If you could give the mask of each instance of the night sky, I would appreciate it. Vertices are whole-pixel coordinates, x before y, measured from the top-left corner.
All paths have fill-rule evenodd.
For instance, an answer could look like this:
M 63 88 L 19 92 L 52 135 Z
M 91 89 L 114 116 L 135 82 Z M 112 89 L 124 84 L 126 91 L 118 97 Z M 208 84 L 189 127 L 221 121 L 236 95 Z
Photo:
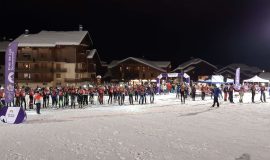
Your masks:
M 114 59 L 118 59 L 125 58 L 129 56 L 140 57 L 144 57 L 151 60 L 171 60 L 174 67 L 192 57 L 198 57 L 207 60 L 216 65 L 226 65 L 232 63 L 245 63 L 250 65 L 254 65 L 266 70 L 270 70 L 270 4 L 267 0 L 263 1 L 257 0 L 154 0 L 73 0 L 19 0 L 15 1 L 9 0 L 1 0 L 0 5 L 0 13 L 1 24 L 0 37 L 5 36 L 11 38 L 15 38 L 24 32 L 25 29 L 29 29 L 31 33 L 36 33 L 42 30 L 55 30 L 60 31 L 73 30 L 77 30 L 79 23 L 83 25 L 85 30 L 88 30 L 102 59 L 108 62 Z

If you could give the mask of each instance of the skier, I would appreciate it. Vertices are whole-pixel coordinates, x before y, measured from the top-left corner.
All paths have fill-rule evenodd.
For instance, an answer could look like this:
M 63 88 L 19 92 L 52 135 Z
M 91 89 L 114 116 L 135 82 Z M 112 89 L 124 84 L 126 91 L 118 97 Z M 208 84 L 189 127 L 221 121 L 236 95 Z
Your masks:
M 76 106 L 75 102 L 76 94 L 76 89 L 74 87 L 70 90 L 71 102 L 71 108 L 74 108 L 74 110 Z
M 15 91 L 15 97 L 16 99 L 15 104 L 17 107 L 20 106 L 20 91 L 21 90 L 17 89 Z
M 77 99 L 79 108 L 83 109 L 81 108 L 83 108 L 83 104 L 84 96 L 83 98 L 84 92 L 84 90 L 80 87 L 78 91 L 78 94 Z
M 152 103 L 153 105 L 154 101 L 154 94 L 155 96 L 154 88 L 152 87 L 150 87 L 150 92 L 149 90 L 150 98 L 150 103 Z
M 243 103 L 244 89 L 244 87 L 242 85 L 239 91 L 239 97 L 240 95 L 239 102 L 242 103 Z
M 64 105 L 65 107 L 69 105 L 69 92 L 67 87 L 65 87 L 64 90 L 63 95 L 64 93 Z
M 4 88 L 1 88 L 0 93 L 0 99 L 3 106 L 5 106 L 5 101 L 4 92 Z
M 129 97 L 129 101 L 132 106 L 133 104 L 133 97 L 134 93 L 133 88 L 132 89 L 130 85 L 128 91 Z
M 254 101 L 256 90 L 256 88 L 254 84 L 251 86 L 252 99 L 252 103 L 256 103 Z
M 53 108 L 57 108 L 57 92 L 56 88 L 53 88 L 51 96 L 52 98 L 52 106 Z
M 38 90 L 36 94 L 34 96 L 35 101 L 36 109 L 37 114 L 40 114 L 41 103 L 42 93 L 41 95 L 40 90 Z
M 108 93 L 109 95 L 108 104 L 112 104 L 113 90 L 114 89 L 110 86 L 109 85 Z
M 176 98 L 179 99 L 180 97 L 180 93 L 181 87 L 179 83 L 178 82 L 176 89 Z
M 224 101 L 227 101 L 228 92 L 229 90 L 227 85 L 226 84 L 223 90 L 224 94 Z
M 231 84 L 229 88 L 229 99 L 230 103 L 234 103 L 233 100 L 233 90 L 234 92 L 233 84 Z
M 23 103 L 24 105 L 24 110 L 28 109 L 26 107 L 26 101 L 25 97 L 26 95 L 25 90 L 23 87 L 20 92 L 20 105 L 22 109 L 23 107 Z
M 64 100 L 63 102 L 64 98 L 64 93 L 62 89 L 60 89 L 58 93 L 59 99 L 59 108 L 62 108 L 60 107 L 64 108 Z
M 192 87 L 191 92 L 192 100 L 195 101 L 196 92 L 196 88 L 195 83 Z
M 204 100 L 205 100 L 205 96 L 206 92 L 205 94 L 206 90 L 206 86 L 202 85 L 201 88 L 201 99 Z
M 182 102 L 180 103 L 185 104 L 185 86 L 183 82 L 180 89 L 181 101 Z
M 215 85 L 213 91 L 214 101 L 212 107 L 214 107 L 217 102 L 217 107 L 219 107 L 219 103 L 218 100 L 220 93 L 221 95 L 221 90 L 217 87 Z
M 33 109 L 33 105 L 34 97 L 35 94 L 33 89 L 30 89 L 29 94 L 29 100 L 30 98 L 29 104 L 29 108 L 32 109 Z
M 260 86 L 261 96 L 260 98 L 261 102 L 266 102 L 265 90 L 266 90 L 265 86 L 263 84 Z
M 104 88 L 100 86 L 98 89 L 98 95 L 99 103 L 102 104 L 103 104 L 104 90 Z

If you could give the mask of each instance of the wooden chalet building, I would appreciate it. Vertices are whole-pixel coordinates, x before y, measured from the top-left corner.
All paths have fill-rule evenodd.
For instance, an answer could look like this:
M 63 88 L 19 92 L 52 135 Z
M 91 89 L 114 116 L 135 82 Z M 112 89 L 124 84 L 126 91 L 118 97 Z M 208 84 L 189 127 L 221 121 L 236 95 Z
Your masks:
M 206 61 L 199 58 L 192 58 L 192 59 L 179 65 L 178 67 L 173 70 L 173 72 L 182 73 L 180 72 L 186 73 L 189 75 L 191 80 L 193 81 L 204 80 L 208 78 L 212 78 L 210 76 L 214 74 L 214 73 L 217 69 L 218 68 L 214 65 Z
M 240 68 L 240 82 L 241 82 L 246 79 L 252 78 L 253 76 L 257 75 L 262 72 L 262 69 L 255 67 L 249 66 L 245 64 L 239 64 L 235 63 L 224 67 L 216 71 L 215 74 L 220 75 L 221 75 L 225 78 L 225 82 L 227 78 L 234 79 L 235 79 L 235 75 L 237 67 L 238 68 Z
M 121 60 L 117 61 L 115 60 L 111 62 L 108 66 L 108 71 L 105 76 L 104 78 L 108 80 L 109 79 L 113 81 L 128 81 L 137 79 L 140 80 L 149 80 L 156 79 L 159 74 L 164 73 L 170 72 L 171 66 L 171 62 L 167 61 L 151 61 L 139 58 L 132 57 L 128 57 L 128 58 Z
M 13 41 L 19 42 L 16 67 L 15 82 L 21 85 L 43 86 L 44 85 L 50 86 L 65 85 L 79 85 L 82 83 L 94 81 L 96 80 L 96 71 L 101 64 L 97 51 L 92 49 L 93 44 L 88 31 L 83 31 L 81 26 L 78 31 L 65 31 L 61 32 L 57 31 L 42 31 L 36 34 L 29 34 L 28 31 Z

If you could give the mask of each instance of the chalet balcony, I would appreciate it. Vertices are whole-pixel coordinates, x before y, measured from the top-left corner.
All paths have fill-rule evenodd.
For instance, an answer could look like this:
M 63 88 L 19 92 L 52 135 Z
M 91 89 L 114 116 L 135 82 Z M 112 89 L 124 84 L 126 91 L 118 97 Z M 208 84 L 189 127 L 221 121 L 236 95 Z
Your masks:
M 77 68 L 75 70 L 76 73 L 80 73 L 87 72 L 87 69 Z
M 18 56 L 17 59 L 18 62 L 33 62 L 33 58 L 29 56 L 30 57 Z
M 54 71 L 52 72 L 67 72 L 67 68 L 56 68 L 52 70 Z
M 25 56 L 18 56 L 17 59 L 18 62 L 36 62 L 49 61 L 50 62 L 55 60 L 51 57 L 39 57 Z
M 52 77 L 48 77 L 46 78 L 29 78 L 31 79 L 19 78 L 15 79 L 15 81 L 22 83 L 30 83 L 45 82 L 52 82 L 53 80 L 53 78 Z
M 75 79 L 69 78 L 65 78 L 65 82 L 70 83 L 77 83 L 91 81 L 93 80 L 90 78 L 83 78 Z
M 51 68 L 33 68 L 29 69 L 28 67 L 28 69 L 24 68 L 20 68 L 16 69 L 16 72 L 21 73 L 50 73 L 54 70 Z

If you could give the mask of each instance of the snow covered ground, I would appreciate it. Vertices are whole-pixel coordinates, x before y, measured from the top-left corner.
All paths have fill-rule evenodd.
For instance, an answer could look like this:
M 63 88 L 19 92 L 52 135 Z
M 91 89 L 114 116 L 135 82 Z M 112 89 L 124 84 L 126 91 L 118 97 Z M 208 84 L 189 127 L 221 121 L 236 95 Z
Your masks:
M 34 111 L 27 111 L 28 118 L 26 123 L 18 125 L 11 125 L 0 123 L 0 160 L 21 160 L 25 159 L 30 160 L 93 160 L 97 159 L 112 160 L 235 160 L 245 153 L 249 155 L 251 160 L 270 160 L 270 107 L 269 103 L 259 103 L 259 95 L 256 95 L 256 104 L 250 103 L 250 95 L 245 94 L 244 104 L 239 104 L 237 99 L 235 99 L 235 104 L 221 101 L 220 108 L 209 109 L 212 104 L 212 100 L 208 96 L 206 101 L 202 101 L 198 100 L 194 102 L 189 100 L 185 104 L 181 104 L 180 100 L 175 98 L 174 94 L 169 95 L 164 95 L 156 96 L 155 104 L 139 105 L 126 105 L 122 106 L 114 105 L 100 105 L 90 106 L 84 109 L 62 109 L 54 110 L 50 109 L 41 111 L 41 115 L 36 115 Z

